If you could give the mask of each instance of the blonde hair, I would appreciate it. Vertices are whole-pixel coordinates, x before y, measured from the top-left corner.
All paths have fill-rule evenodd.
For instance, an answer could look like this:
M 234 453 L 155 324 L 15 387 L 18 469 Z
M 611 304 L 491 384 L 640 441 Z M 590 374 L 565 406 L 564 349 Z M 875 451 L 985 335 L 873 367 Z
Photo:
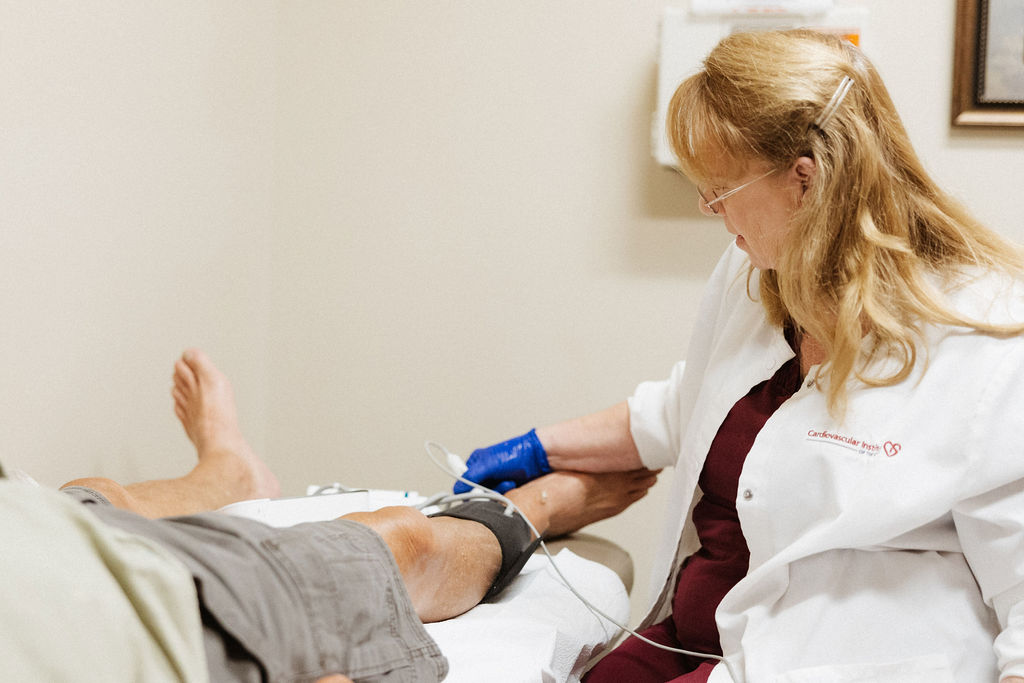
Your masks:
M 1024 332 L 1024 325 L 994 325 L 963 317 L 928 280 L 936 273 L 946 275 L 971 267 L 1021 274 L 1024 264 L 1020 249 L 976 221 L 929 177 L 917 156 L 878 72 L 857 48 L 840 38 L 806 30 L 733 34 L 722 41 L 708 56 L 701 71 L 680 85 L 669 106 L 668 135 L 683 171 L 697 183 L 710 180 L 713 167 L 740 172 L 757 160 L 785 170 L 803 155 L 814 159 L 817 171 L 794 215 L 776 267 L 759 273 L 760 299 L 773 325 L 791 324 L 821 343 L 829 362 L 818 371 L 827 376 L 827 401 L 832 414 L 844 414 L 851 375 L 870 386 L 892 385 L 906 378 L 916 364 L 925 323 L 964 326 L 987 334 L 1014 335 Z M 898 359 L 899 369 L 888 376 L 870 376 L 866 371 L 871 360 L 883 354 Z M 833 115 L 819 126 L 815 124 L 846 76 L 854 82 Z

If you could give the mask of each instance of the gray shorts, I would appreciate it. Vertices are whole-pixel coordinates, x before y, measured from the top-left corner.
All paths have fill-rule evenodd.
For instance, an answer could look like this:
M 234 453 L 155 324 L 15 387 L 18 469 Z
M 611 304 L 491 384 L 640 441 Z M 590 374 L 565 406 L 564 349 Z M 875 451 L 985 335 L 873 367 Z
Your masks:
M 281 529 L 216 512 L 151 520 L 111 507 L 100 493 L 74 486 L 64 490 L 87 505 L 105 522 L 157 541 L 177 555 L 193 574 L 199 598 L 207 657 L 212 681 L 313 681 L 322 676 L 340 673 L 357 681 L 401 682 L 440 681 L 447 673 L 447 662 L 417 617 L 389 549 L 379 535 L 364 525 L 346 521 L 316 522 Z

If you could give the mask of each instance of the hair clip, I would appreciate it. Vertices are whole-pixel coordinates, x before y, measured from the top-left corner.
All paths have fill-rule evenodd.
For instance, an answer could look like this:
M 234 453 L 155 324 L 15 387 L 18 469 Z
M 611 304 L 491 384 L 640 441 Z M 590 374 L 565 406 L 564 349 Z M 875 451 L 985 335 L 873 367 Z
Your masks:
M 854 82 L 849 76 L 844 76 L 837 87 L 830 100 L 823 109 L 820 115 L 815 121 L 813 125 L 818 128 L 822 128 L 834 115 L 851 88 Z

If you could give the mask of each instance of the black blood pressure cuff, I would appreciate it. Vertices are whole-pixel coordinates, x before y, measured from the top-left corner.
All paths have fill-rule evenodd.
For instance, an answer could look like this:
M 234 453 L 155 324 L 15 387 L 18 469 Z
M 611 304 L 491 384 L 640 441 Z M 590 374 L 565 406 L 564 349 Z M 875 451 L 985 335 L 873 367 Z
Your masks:
M 446 516 L 477 522 L 487 527 L 498 540 L 502 555 L 501 566 L 491 586 L 483 598 L 484 601 L 490 600 L 502 592 L 520 572 L 541 541 L 541 537 L 531 541 L 531 529 L 522 516 L 514 510 L 511 515 L 506 514 L 506 504 L 496 500 L 471 500 L 444 511 L 430 515 L 431 517 Z

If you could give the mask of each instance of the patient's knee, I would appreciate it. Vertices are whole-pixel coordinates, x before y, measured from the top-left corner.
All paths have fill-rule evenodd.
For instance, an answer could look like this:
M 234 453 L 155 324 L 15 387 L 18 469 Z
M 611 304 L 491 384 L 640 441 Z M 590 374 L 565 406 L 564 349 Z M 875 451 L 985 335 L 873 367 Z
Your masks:
M 380 535 L 388 546 L 401 570 L 405 571 L 432 557 L 438 551 L 438 540 L 429 519 L 417 510 L 406 506 L 393 506 L 383 508 L 370 512 L 363 512 L 346 515 L 344 519 L 357 522 L 368 526 Z

